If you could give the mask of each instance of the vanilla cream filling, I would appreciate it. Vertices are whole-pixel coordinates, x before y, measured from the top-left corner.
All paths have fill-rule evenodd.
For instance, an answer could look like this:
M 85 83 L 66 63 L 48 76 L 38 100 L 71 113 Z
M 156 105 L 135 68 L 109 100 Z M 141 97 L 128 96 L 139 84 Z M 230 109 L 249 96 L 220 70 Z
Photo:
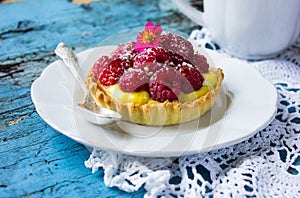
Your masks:
M 115 84 L 110 86 L 106 88 L 106 92 L 114 99 L 123 103 L 130 103 L 130 102 L 141 105 L 146 104 L 157 104 L 161 102 L 159 102 L 151 99 L 149 93 L 145 91 L 137 92 L 123 92 L 120 88 L 119 84 Z M 184 102 L 191 102 L 204 95 L 211 90 L 213 90 L 217 83 L 218 79 L 217 75 L 215 72 L 211 71 L 203 74 L 204 80 L 203 86 L 198 90 L 187 94 L 182 92 L 180 94 L 178 98 L 179 102 L 183 103 Z

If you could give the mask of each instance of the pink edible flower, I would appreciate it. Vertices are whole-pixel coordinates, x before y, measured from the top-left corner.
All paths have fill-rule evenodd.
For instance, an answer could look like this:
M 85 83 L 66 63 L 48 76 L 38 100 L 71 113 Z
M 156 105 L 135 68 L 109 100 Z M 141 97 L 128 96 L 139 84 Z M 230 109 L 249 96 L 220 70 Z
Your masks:
M 153 22 L 148 22 L 145 26 L 145 30 L 144 30 L 138 34 L 137 38 L 137 42 L 135 44 L 134 49 L 137 51 L 141 52 L 146 48 L 150 48 L 159 46 L 159 42 L 161 38 L 162 29 L 160 25 L 156 25 L 156 27 Z

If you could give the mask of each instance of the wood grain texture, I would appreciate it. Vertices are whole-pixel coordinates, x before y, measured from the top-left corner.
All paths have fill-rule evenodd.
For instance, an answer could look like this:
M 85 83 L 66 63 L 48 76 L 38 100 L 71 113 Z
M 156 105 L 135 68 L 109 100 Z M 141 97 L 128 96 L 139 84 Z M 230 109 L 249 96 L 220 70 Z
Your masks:
M 99 0 L 72 0 L 72 2 L 80 5 L 84 4 L 88 4 L 95 1 L 101 1 Z
M 0 3 L 10 3 L 20 1 L 18 0 L 0 0 Z
M 105 0 L 79 6 L 67 0 L 30 0 L 0 5 L 0 11 L 1 15 L 0 20 L 0 140 L 0 197 L 91 197 L 142 197 L 144 193 L 143 189 L 131 194 L 126 193 L 114 188 L 107 188 L 103 182 L 103 171 L 93 174 L 85 167 L 83 162 L 89 157 L 89 152 L 86 147 L 60 134 L 45 123 L 36 112 L 31 100 L 30 93 L 31 84 L 41 73 L 48 64 L 58 59 L 52 51 L 61 40 L 73 47 L 78 52 L 96 46 L 103 39 L 112 34 L 132 27 L 143 26 L 146 21 L 153 21 L 188 33 L 197 26 L 180 14 L 170 0 L 156 1 L 147 0 L 143 1 Z

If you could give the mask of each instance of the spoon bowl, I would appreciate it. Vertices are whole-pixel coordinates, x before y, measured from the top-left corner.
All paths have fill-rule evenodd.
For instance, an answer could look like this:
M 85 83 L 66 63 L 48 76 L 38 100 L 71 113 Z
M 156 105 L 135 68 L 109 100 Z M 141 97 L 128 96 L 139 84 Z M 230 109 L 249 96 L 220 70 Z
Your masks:
M 82 104 L 79 104 L 74 107 L 76 107 L 75 111 L 76 111 L 85 118 L 85 119 L 94 124 L 101 125 L 106 125 L 111 124 L 117 121 L 121 120 L 121 118 L 122 118 L 120 114 L 114 111 L 110 110 L 106 108 L 94 108 L 92 112 L 86 105 Z

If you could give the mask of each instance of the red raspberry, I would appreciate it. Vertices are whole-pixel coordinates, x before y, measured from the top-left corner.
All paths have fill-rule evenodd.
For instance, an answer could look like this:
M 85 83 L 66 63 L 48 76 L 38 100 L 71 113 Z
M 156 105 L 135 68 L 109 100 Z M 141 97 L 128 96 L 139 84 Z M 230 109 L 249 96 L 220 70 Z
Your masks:
M 162 48 L 153 48 L 151 49 L 155 52 L 156 56 L 156 61 L 159 63 L 165 63 L 169 58 L 169 53 L 165 50 Z
M 156 71 L 160 68 L 162 68 L 163 64 L 155 62 L 150 62 L 152 63 L 147 63 L 139 65 L 137 66 L 136 64 L 136 68 L 140 69 L 144 71 L 149 74 L 149 72 L 153 72 L 152 73 Z
M 169 55 L 169 60 L 171 65 L 174 66 L 182 65 L 183 62 L 189 63 L 191 63 L 182 56 L 176 53 L 170 52 Z
M 112 57 L 114 59 L 121 57 L 122 57 L 126 56 L 124 57 L 129 58 L 132 59 L 135 54 L 134 47 L 135 43 L 132 41 L 118 45 L 117 49 L 113 52 Z
M 116 84 L 125 71 L 127 69 L 131 66 L 131 62 L 127 59 L 123 59 L 119 58 L 114 60 L 113 60 L 104 68 L 102 70 L 99 75 L 99 80 L 103 85 L 108 86 Z
M 161 102 L 163 102 L 167 100 L 171 101 L 178 100 L 178 96 L 180 92 L 180 81 L 177 79 L 180 79 L 180 74 L 173 68 L 168 67 L 168 68 L 164 67 L 157 71 L 150 79 L 149 85 L 151 97 L 154 100 Z
M 169 58 L 169 54 L 161 48 L 148 48 L 133 58 L 133 67 L 135 68 L 144 69 L 144 67 L 148 67 L 149 71 L 151 71 L 153 72 L 157 70 L 161 67 L 162 64 L 160 63 L 165 63 Z
M 189 60 L 192 55 L 194 54 L 193 45 L 188 41 L 182 37 L 171 33 L 165 33 L 167 34 L 163 34 L 161 40 L 160 39 L 161 47 L 164 49 L 170 52 L 172 52 L 180 55 L 186 59 Z
M 133 62 L 129 59 L 124 57 L 123 58 L 115 59 L 115 61 L 119 62 L 120 66 L 125 67 L 123 68 L 128 69 L 132 67 L 133 66 Z
M 194 54 L 191 59 L 191 63 L 196 66 L 196 67 L 200 72 L 204 73 L 208 72 L 209 64 L 208 66 L 207 59 L 202 55 L 198 54 Z
M 204 79 L 204 78 L 201 74 L 196 68 L 186 65 L 182 66 L 176 67 L 176 71 L 177 69 L 181 74 L 181 90 L 185 93 L 190 93 L 194 91 L 199 90 L 202 86 Z
M 139 68 L 139 66 L 144 64 L 147 63 L 152 63 L 156 62 L 156 55 L 154 51 L 153 52 L 152 48 L 147 48 L 149 49 L 146 49 L 142 52 L 136 56 L 134 57 L 133 62 L 133 67 L 135 68 Z
M 135 92 L 144 91 L 148 91 L 149 87 L 148 82 L 149 82 L 149 78 L 144 71 L 137 69 L 133 69 L 123 74 L 120 79 L 119 82 L 120 87 L 122 91 L 127 92 Z
M 113 60 L 107 56 L 103 56 L 101 57 L 95 62 L 93 66 L 93 71 L 94 75 L 98 80 L 99 78 L 100 72 Z
M 147 63 L 162 63 L 166 62 L 169 58 L 169 54 L 161 48 L 148 48 L 146 49 L 136 56 L 134 57 L 133 62 L 133 66 L 138 68 L 139 66 L 139 65 Z

